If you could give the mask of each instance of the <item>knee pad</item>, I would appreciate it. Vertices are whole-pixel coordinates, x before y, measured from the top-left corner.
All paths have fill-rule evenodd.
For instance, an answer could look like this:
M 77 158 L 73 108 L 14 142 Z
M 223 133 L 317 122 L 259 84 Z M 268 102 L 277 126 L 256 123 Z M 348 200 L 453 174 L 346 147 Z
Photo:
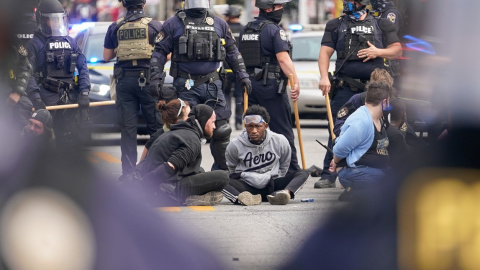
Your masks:
M 230 124 L 226 121 L 228 120 L 220 120 L 216 122 L 216 128 L 213 133 L 213 139 L 220 142 L 221 141 L 228 141 L 230 137 L 230 135 L 232 131 Z

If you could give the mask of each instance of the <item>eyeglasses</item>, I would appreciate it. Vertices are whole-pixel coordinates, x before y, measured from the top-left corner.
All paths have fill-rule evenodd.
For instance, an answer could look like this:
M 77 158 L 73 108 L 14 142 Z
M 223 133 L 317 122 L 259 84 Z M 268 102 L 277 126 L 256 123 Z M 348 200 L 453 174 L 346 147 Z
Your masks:
M 252 124 L 258 124 L 263 122 L 266 123 L 260 115 L 248 115 L 244 117 L 244 121 L 245 125 Z
M 181 105 L 177 114 L 177 116 L 178 118 L 181 113 L 183 108 L 187 106 L 186 105 L 185 102 L 181 99 L 179 98 L 178 100 L 180 101 Z

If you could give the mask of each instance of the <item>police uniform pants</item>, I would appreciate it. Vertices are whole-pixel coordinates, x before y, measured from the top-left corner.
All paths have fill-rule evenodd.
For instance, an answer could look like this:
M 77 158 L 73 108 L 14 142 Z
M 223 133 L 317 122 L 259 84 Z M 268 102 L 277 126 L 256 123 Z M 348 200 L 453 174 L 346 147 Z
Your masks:
M 263 86 L 262 80 L 258 81 L 251 77 L 250 78 L 253 90 L 249 96 L 249 100 L 248 102 L 249 106 L 256 104 L 265 107 L 270 115 L 270 119 L 269 128 L 274 132 L 284 135 L 287 139 L 291 148 L 292 155 L 289 170 L 289 172 L 294 172 L 300 169 L 298 164 L 297 153 L 294 140 L 295 138 L 292 127 L 293 126 L 292 117 L 292 113 L 289 101 L 289 98 L 287 94 L 277 94 L 278 84 L 275 79 L 267 79 L 267 85 Z
M 151 135 L 157 130 L 159 126 L 155 107 L 156 103 L 155 99 L 148 89 L 148 87 L 140 88 L 138 84 L 138 77 L 124 77 L 119 80 L 116 87 L 117 97 L 117 113 L 119 125 L 121 129 L 121 139 L 120 143 L 121 147 L 122 172 L 124 175 L 133 172 L 133 170 L 137 161 L 137 134 L 138 114 L 140 109 L 145 120 L 148 134 Z
M 337 114 L 341 107 L 354 95 L 361 92 L 356 91 L 356 92 L 352 91 L 349 87 L 343 87 L 338 89 L 334 97 L 330 102 L 332 113 L 333 120 L 335 124 Z M 331 182 L 335 182 L 337 177 L 337 173 L 333 173 L 328 170 L 330 163 L 333 158 L 333 154 L 327 150 L 323 162 L 323 169 L 321 179 L 327 179 L 331 181 Z M 329 131 L 328 147 L 332 149 L 332 144 L 331 135 Z
M 198 104 L 206 104 L 213 108 L 216 114 L 217 123 L 220 120 L 227 120 L 227 122 L 231 115 L 230 105 L 226 101 L 222 88 L 222 83 L 219 79 L 211 83 L 205 83 L 187 90 L 185 87 L 185 83 L 186 79 L 182 78 L 175 78 L 173 85 L 177 94 L 178 98 L 189 102 L 192 107 Z M 212 166 L 212 170 L 219 169 L 227 169 L 225 160 L 225 153 L 230 135 L 226 136 L 219 136 L 223 139 L 218 142 L 213 137 L 210 141 L 210 146 L 212 155 L 214 158 L 214 163 Z M 217 164 L 220 160 L 223 164 Z
M 232 94 L 232 90 L 233 88 L 233 93 L 235 108 L 234 106 L 235 118 L 235 124 L 238 125 L 242 125 L 243 119 L 242 120 L 243 112 L 243 92 L 237 80 L 236 79 L 236 75 L 232 73 L 228 73 L 226 77 L 224 88 L 223 88 L 227 103 L 231 104 L 230 103 L 231 98 Z
M 222 192 L 227 199 L 234 203 L 237 201 L 238 195 L 242 192 L 247 191 L 253 194 L 261 194 L 262 198 L 262 201 L 267 201 L 267 195 L 271 195 L 274 191 L 283 190 L 290 190 L 293 194 L 292 199 L 294 198 L 296 193 L 302 188 L 308 177 L 309 173 L 305 170 L 299 170 L 295 172 L 288 173 L 283 177 L 272 179 L 266 187 L 262 189 L 258 189 L 249 185 L 244 181 L 240 179 L 235 179 L 231 178 L 228 184 Z

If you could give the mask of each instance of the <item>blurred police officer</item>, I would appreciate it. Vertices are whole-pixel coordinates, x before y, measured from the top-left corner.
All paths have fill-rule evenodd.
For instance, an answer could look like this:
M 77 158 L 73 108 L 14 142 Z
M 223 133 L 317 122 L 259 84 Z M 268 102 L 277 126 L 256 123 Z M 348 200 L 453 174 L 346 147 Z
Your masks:
M 36 83 L 31 80 L 27 92 L 36 109 L 46 106 L 74 103 L 78 103 L 85 121 L 86 110 L 89 106 L 90 79 L 85 57 L 74 39 L 68 36 L 68 29 L 67 14 L 58 0 L 43 0 L 39 3 L 35 14 L 38 27 L 27 46 L 30 61 L 33 67 Z M 76 110 L 58 110 L 52 113 L 57 142 L 62 143 L 72 143 L 79 115 Z M 78 71 L 78 81 L 74 78 Z
M 230 67 L 226 61 L 224 61 L 224 66 L 226 70 L 227 68 L 227 73 L 223 89 L 228 104 L 230 101 L 231 93 L 233 87 L 233 93 L 235 104 L 234 112 L 235 116 L 235 128 L 239 130 L 243 129 L 242 120 L 243 108 L 242 104 L 243 100 L 243 90 L 241 89 L 239 84 L 234 73 L 230 72 Z M 234 5 L 229 5 L 228 9 L 224 15 L 225 19 L 229 26 L 235 39 L 236 45 L 238 48 L 239 41 L 239 37 L 240 33 L 244 26 L 240 23 L 241 9 Z
M 295 87 L 291 91 L 291 95 L 292 101 L 298 100 L 300 90 L 295 70 L 290 56 L 292 49 L 285 32 L 278 24 L 282 18 L 284 4 L 292 0 L 256 0 L 255 5 L 260 9 L 260 13 L 256 20 L 248 23 L 240 35 L 240 43 L 239 48 L 245 60 L 245 64 L 252 81 L 253 91 L 249 95 L 249 104 L 257 104 L 266 108 L 272 118 L 269 124 L 272 131 L 283 135 L 288 139 L 292 152 L 292 156 L 289 170 L 290 172 L 298 170 L 299 168 L 294 141 L 294 136 L 292 128 L 291 109 L 286 91 L 286 86 L 288 82 L 288 75 L 293 74 Z
M 34 32 L 37 28 L 37 24 L 35 18 L 35 8 L 37 7 L 39 0 L 26 0 L 22 2 L 20 14 L 21 18 L 19 21 L 19 27 L 16 29 L 17 33 L 17 37 L 22 41 L 21 43 L 25 46 L 29 40 L 33 38 Z
M 216 128 L 210 142 L 210 146 L 214 161 L 211 169 L 218 169 L 227 170 L 225 155 L 225 151 L 230 139 L 231 128 L 227 121 L 231 115 L 231 110 L 225 99 L 219 74 L 217 70 L 225 58 L 235 74 L 242 88 L 246 87 L 249 92 L 251 85 L 242 57 L 238 51 L 232 34 L 226 22 L 209 11 L 209 0 L 185 0 L 184 10 L 178 11 L 175 16 L 165 21 L 162 30 L 156 40 L 155 50 L 151 64 L 152 71 L 151 82 L 154 86 L 158 84 L 168 55 L 172 51 L 172 61 L 170 73 L 174 78 L 173 84 L 179 98 L 187 101 L 193 106 L 200 104 L 206 104 L 214 109 L 217 117 Z
M 148 135 L 152 135 L 158 128 L 155 106 L 157 99 L 157 93 L 146 86 L 149 79 L 149 74 L 150 60 L 154 47 L 154 41 L 161 28 L 161 23 L 147 16 L 144 11 L 146 0 L 121 0 L 122 4 L 127 10 L 125 17 L 118 20 L 110 25 L 105 37 L 103 58 L 107 61 L 117 57 L 117 61 L 114 70 L 114 76 L 116 80 L 117 106 L 119 114 L 119 123 L 121 127 L 122 176 L 132 173 L 137 161 L 137 122 L 139 109 L 141 109 L 144 118 L 147 124 Z
M 373 11 L 378 13 L 378 16 L 389 20 L 393 23 L 398 33 L 398 36 L 401 40 L 405 33 L 406 23 L 404 15 L 395 5 L 391 0 L 370 0 Z M 397 59 L 388 61 L 389 71 L 392 76 L 396 78 L 395 83 L 397 91 L 399 88 L 399 83 L 398 76 L 401 75 L 401 69 L 400 60 Z
M 377 19 L 372 16 L 366 8 L 370 0 L 344 0 L 344 15 L 327 22 L 318 61 L 319 68 L 321 76 L 319 86 L 325 96 L 330 93 L 332 115 L 341 117 L 339 110 L 354 94 L 364 91 L 366 83 L 375 68 L 386 68 L 384 64 L 384 58 L 391 60 L 401 55 L 401 47 L 397 32 L 391 21 L 381 18 Z M 336 174 L 328 171 L 329 164 L 333 157 L 327 150 L 324 160 L 324 166 L 321 178 L 313 187 L 318 188 L 324 188 L 335 187 Z M 337 59 L 335 67 L 334 80 L 330 82 L 328 70 L 331 56 L 337 50 Z M 333 146 L 329 138 L 329 147 Z

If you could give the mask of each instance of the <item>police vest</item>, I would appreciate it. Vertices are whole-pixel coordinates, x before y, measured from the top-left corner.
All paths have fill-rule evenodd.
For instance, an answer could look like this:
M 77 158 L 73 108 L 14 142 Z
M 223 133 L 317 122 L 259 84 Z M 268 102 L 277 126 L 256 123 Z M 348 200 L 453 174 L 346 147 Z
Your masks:
M 264 56 L 261 45 L 261 33 L 263 28 L 268 24 L 273 23 L 273 22 L 268 20 L 264 20 L 258 24 L 255 23 L 259 21 L 249 22 L 246 26 L 244 32 L 240 35 L 239 40 L 239 50 L 244 60 L 247 69 L 250 73 L 254 68 L 264 68 L 266 63 L 269 63 L 273 65 L 278 65 L 278 61 L 275 56 Z M 291 49 L 291 45 L 289 41 L 289 46 Z M 290 48 L 290 53 L 292 51 Z
M 139 20 L 124 22 L 124 18 L 122 18 L 117 21 L 117 25 L 121 25 L 117 30 L 117 37 L 118 45 L 115 49 L 116 54 L 118 61 L 134 60 L 143 59 L 150 59 L 153 53 L 154 46 L 150 44 L 149 40 L 148 31 L 148 24 L 153 18 L 144 17 Z
M 181 11 L 176 14 L 182 21 L 184 25 L 184 33 L 179 38 L 174 40 L 174 48 L 172 62 L 215 62 L 224 61 L 226 53 L 221 39 L 215 31 L 214 22 L 214 15 L 208 12 L 206 17 L 201 23 L 195 22 L 192 19 L 185 16 L 183 11 Z
M 45 54 L 45 63 L 43 71 L 43 77 L 50 77 L 58 79 L 62 79 L 68 81 L 72 81 L 74 77 L 74 74 L 78 56 L 78 53 L 73 48 L 73 46 L 70 42 L 66 37 L 51 37 L 46 40 Z
M 367 41 L 373 44 L 378 48 L 384 48 L 382 40 L 382 32 L 378 25 L 377 21 L 372 15 L 368 14 L 365 20 L 357 21 L 350 20 L 340 16 L 340 24 L 338 28 L 337 54 L 340 59 L 348 57 L 348 61 L 357 60 L 364 60 L 357 57 L 358 50 L 364 49 L 369 47 Z

